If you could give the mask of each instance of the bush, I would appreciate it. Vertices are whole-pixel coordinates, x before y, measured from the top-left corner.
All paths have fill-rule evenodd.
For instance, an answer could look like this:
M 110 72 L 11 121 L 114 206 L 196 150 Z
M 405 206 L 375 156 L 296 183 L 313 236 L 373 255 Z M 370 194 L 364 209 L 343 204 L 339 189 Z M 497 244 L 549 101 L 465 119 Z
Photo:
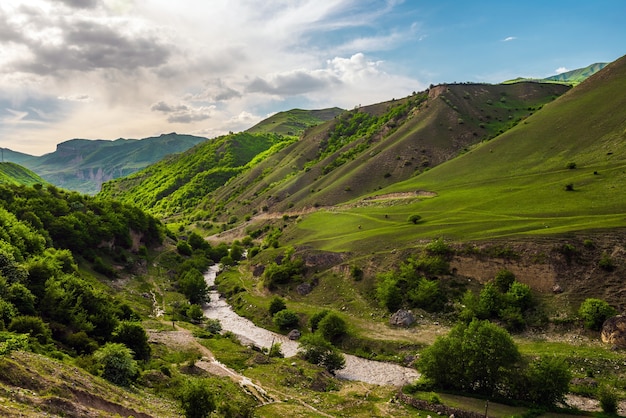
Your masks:
M 332 373 L 345 367 L 345 357 L 327 341 L 321 336 L 317 334 L 313 334 L 303 337 L 300 341 L 300 349 L 299 353 L 302 358 L 308 362 L 314 364 L 324 367 L 328 372 Z
M 435 343 L 423 351 L 417 365 L 425 379 L 431 380 L 437 387 L 468 392 L 476 392 L 488 395 L 493 395 L 505 385 L 508 377 L 513 371 L 521 357 L 517 348 L 509 334 L 503 329 L 487 321 L 482 321 L 474 319 L 469 325 L 459 324 L 452 329 L 447 336 L 438 338 Z
M 618 402 L 619 400 L 615 389 L 607 385 L 604 385 L 599 388 L 598 393 L 598 398 L 603 412 L 607 414 L 616 415 L 618 408 Z
M 592 330 L 599 331 L 601 328 L 605 320 L 616 314 L 616 310 L 606 302 L 602 300 L 594 298 L 587 298 L 581 305 L 578 312 L 584 323 L 585 327 Z
M 515 275 L 507 269 L 501 269 L 494 278 L 494 282 L 496 286 L 502 293 L 506 293 L 509 289 L 515 280 Z
M 326 309 L 323 310 L 315 313 L 309 320 L 309 326 L 311 330 L 311 332 L 316 332 L 318 328 L 319 323 L 330 311 Z
M 117 385 L 124 386 L 129 386 L 132 381 L 138 376 L 138 370 L 137 363 L 133 358 L 133 354 L 131 350 L 123 344 L 119 343 L 107 343 L 93 354 L 93 358 L 97 364 L 100 371 L 100 375 L 107 380 Z
M 345 321 L 339 316 L 335 312 L 330 312 L 321 319 L 318 325 L 317 331 L 328 341 L 332 342 L 338 339 L 346 334 L 347 330 L 347 325 Z
M 222 331 L 222 327 L 221 323 L 218 319 L 214 319 L 210 318 L 206 320 L 205 330 L 212 334 L 217 334 L 221 332 Z
M 408 216 L 408 221 L 414 224 L 416 224 L 421 220 L 421 216 L 416 214 L 415 214 Z
M 213 394 L 209 389 L 210 385 L 205 379 L 190 379 L 183 384 L 178 394 L 178 399 L 179 399 L 186 418 L 206 418 L 216 409 L 216 403 Z
M 33 316 L 18 316 L 13 318 L 8 328 L 9 331 L 21 334 L 28 334 L 42 344 L 50 342 L 52 338 L 52 334 L 48 324 L 44 323 L 41 318 Z
M 178 253 L 185 256 L 191 256 L 192 254 L 192 247 L 185 241 L 179 241 L 176 246 Z
M 124 344 L 133 351 L 135 359 L 140 360 L 149 360 L 151 353 L 151 348 L 148 342 L 148 335 L 140 322 L 122 321 L 116 329 L 113 335 L 113 341 Z
M 287 309 L 285 309 L 278 312 L 273 316 L 273 320 L 274 324 L 280 328 L 281 330 L 285 330 L 298 327 L 299 323 L 299 319 L 298 315 L 294 312 Z
M 285 309 L 286 309 L 286 305 L 285 301 L 281 297 L 275 296 L 271 301 L 268 310 L 271 316 L 273 316 L 277 313 Z

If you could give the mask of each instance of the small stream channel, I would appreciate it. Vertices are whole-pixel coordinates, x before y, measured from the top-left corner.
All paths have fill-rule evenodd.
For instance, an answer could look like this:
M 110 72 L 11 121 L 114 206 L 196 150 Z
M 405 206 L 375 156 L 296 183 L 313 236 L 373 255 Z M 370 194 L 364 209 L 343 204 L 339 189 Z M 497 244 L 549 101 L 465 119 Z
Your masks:
M 288 358 L 297 354 L 299 343 L 291 340 L 284 336 L 257 326 L 251 321 L 238 315 L 226 301 L 225 299 L 221 298 L 217 290 L 210 290 L 210 302 L 205 306 L 204 315 L 208 318 L 220 320 L 223 329 L 234 333 L 243 344 L 250 344 L 269 349 L 273 343 L 280 342 L 283 354 Z M 414 381 L 419 377 L 419 373 L 414 369 L 390 363 L 369 360 L 346 354 L 346 367 L 336 372 L 336 377 L 342 379 L 360 381 L 373 384 L 401 386 Z M 212 265 L 204 275 L 207 285 L 214 289 L 215 279 L 219 271 L 219 265 Z

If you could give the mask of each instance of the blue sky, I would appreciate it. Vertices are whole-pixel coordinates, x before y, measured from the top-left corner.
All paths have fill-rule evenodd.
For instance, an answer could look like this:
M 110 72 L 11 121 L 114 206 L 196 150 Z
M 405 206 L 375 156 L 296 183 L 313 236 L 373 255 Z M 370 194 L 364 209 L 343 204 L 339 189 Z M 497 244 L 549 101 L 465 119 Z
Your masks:
M 211 137 L 248 128 L 274 112 L 295 108 L 351 107 L 402 97 L 437 83 L 470 81 L 496 83 L 519 76 L 543 77 L 595 63 L 613 61 L 626 53 L 626 1 L 471 1 L 273 0 L 1 0 L 0 13 L 0 146 L 35 155 L 53 152 L 57 143 L 73 138 L 106 139 L 146 137 L 174 131 Z

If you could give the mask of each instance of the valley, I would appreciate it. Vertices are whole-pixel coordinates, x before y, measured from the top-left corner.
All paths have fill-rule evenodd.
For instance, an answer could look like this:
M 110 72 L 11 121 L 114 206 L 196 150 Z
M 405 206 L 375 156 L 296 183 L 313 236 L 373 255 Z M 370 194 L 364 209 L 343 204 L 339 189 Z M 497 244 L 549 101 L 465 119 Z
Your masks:
M 624 86 L 626 59 L 621 57 L 574 86 L 559 83 L 517 80 L 510 84 L 457 83 L 436 85 L 403 98 L 347 109 L 280 112 L 247 130 L 210 139 L 193 137 L 194 145 L 108 178 L 94 197 L 64 190 L 64 183 L 3 162 L 7 178 L 1 186 L 0 309 L 1 394 L 7 416 L 36 416 L 41 411 L 72 416 L 107 416 L 111 411 L 128 416 L 180 416 L 193 395 L 201 397 L 218 416 L 423 416 L 436 413 L 440 405 L 482 415 L 488 399 L 492 416 L 594 416 L 613 398 L 618 415 L 625 412 L 626 381 L 623 347 L 602 343 L 600 332 L 603 320 L 624 312 L 626 261 L 626 200 L 626 130 Z M 46 355 L 67 366 L 78 382 L 104 395 L 89 399 L 55 378 L 43 387 L 31 385 L 24 364 L 33 363 L 34 373 L 47 374 Z M 106 367 L 107 349 L 126 355 L 128 376 L 121 380 Z M 76 140 L 59 147 L 64 150 L 98 145 Z M 487 363 L 508 352 L 509 359 L 493 371 Z M 72 160 L 88 161 L 87 154 L 72 154 Z M 120 399 L 128 392 L 135 409 Z

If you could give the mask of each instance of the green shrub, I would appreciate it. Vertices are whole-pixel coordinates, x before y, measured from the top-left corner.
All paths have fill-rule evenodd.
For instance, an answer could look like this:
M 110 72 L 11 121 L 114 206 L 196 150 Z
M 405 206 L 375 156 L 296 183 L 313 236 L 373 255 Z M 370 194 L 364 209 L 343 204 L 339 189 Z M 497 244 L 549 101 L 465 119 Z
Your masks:
M 196 379 L 192 378 L 184 383 L 178 393 L 178 398 L 180 402 L 186 418 L 206 418 L 215 410 L 216 404 L 213 393 L 210 390 L 210 383 L 204 379 Z
M 414 224 L 416 224 L 421 220 L 421 216 L 416 214 L 415 214 L 408 216 L 408 221 Z
M 311 316 L 308 323 L 312 333 L 317 331 L 319 322 L 328 314 L 331 312 L 325 308 L 324 310 L 316 312 L 316 313 Z
M 298 315 L 294 312 L 287 309 L 285 309 L 278 312 L 273 316 L 273 320 L 274 324 L 280 328 L 281 330 L 285 330 L 298 327 L 299 323 L 299 319 Z
M 277 313 L 285 309 L 286 309 L 286 305 L 285 301 L 281 297 L 275 296 L 271 301 L 268 310 L 270 315 L 273 316 Z
M 616 310 L 603 300 L 594 298 L 588 298 L 581 304 L 578 312 L 584 323 L 585 327 L 592 330 L 599 331 L 601 328 L 605 320 L 616 314 Z
M 318 332 L 328 341 L 335 341 L 345 335 L 347 331 L 347 324 L 340 316 L 333 312 L 330 312 L 321 319 L 318 325 Z
M 119 343 L 108 343 L 94 352 L 93 357 L 100 371 L 101 376 L 107 380 L 117 385 L 124 386 L 129 386 L 132 381 L 138 376 L 138 369 L 136 361 L 133 358 L 133 354 L 131 350 L 123 344 Z
M 615 388 L 611 387 L 607 385 L 603 385 L 598 389 L 598 393 L 597 393 L 601 408 L 604 413 L 613 415 L 617 415 L 617 412 L 619 404 L 619 399 Z
M 42 344 L 50 342 L 52 338 L 52 334 L 48 324 L 44 323 L 40 317 L 30 316 L 18 316 L 13 318 L 8 328 L 9 331 L 21 334 L 28 334 Z

